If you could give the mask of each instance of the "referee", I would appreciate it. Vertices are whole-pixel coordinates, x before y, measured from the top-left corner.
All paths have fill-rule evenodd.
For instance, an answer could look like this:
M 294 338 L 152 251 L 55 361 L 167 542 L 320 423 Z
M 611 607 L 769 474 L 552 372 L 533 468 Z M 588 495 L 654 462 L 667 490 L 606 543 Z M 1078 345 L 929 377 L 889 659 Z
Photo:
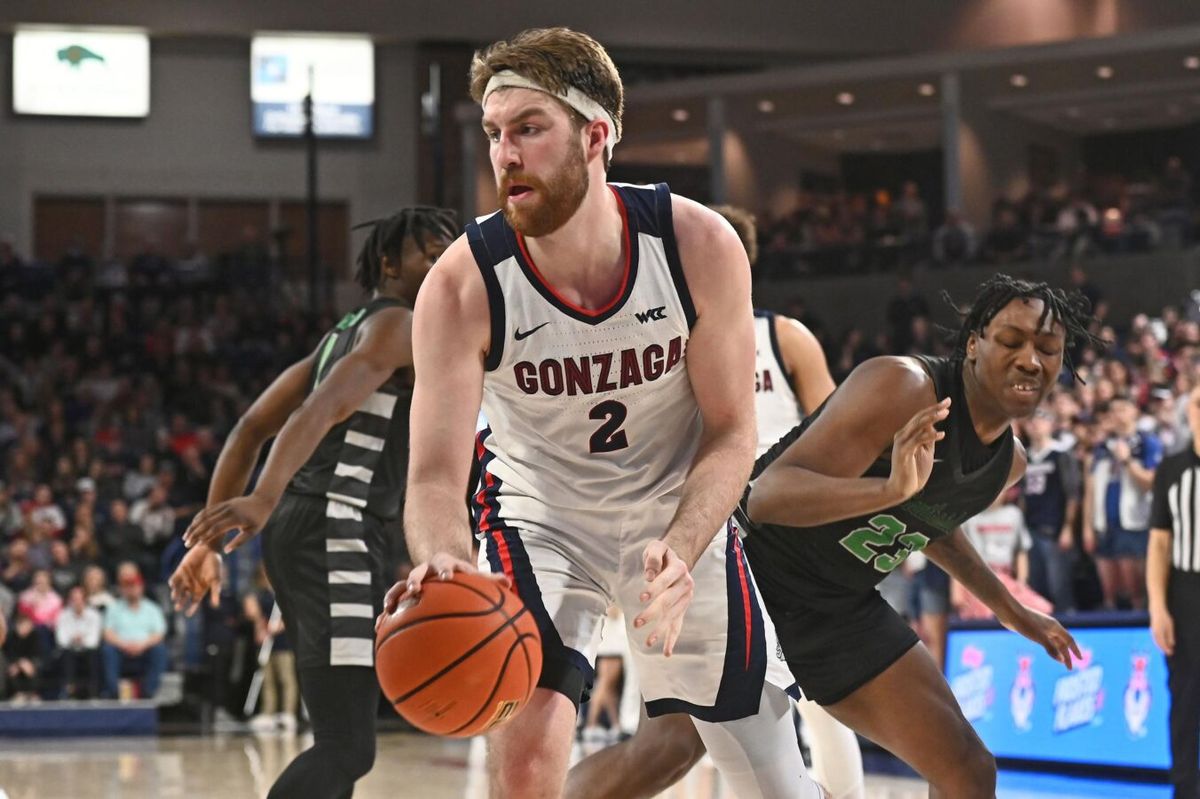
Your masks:
M 1200 799 L 1200 534 L 1200 385 L 1188 395 L 1187 418 L 1192 434 L 1192 446 L 1162 461 L 1155 476 L 1147 566 L 1147 585 L 1152 633 L 1155 641 L 1167 657 L 1171 703 L 1169 721 L 1172 761 L 1171 776 L 1175 799 Z

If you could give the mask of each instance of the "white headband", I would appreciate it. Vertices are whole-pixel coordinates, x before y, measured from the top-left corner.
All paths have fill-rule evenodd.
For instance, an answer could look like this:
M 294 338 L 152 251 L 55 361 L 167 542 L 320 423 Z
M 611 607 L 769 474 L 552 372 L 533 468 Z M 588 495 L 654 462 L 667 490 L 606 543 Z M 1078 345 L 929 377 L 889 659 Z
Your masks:
M 534 81 L 519 75 L 511 70 L 503 70 L 494 74 L 488 82 L 483 94 L 481 105 L 485 104 L 489 96 L 495 91 L 502 88 L 522 88 L 541 92 L 559 99 L 578 112 L 589 121 L 601 120 L 606 122 L 608 126 L 606 145 L 606 152 L 611 160 L 613 147 L 621 140 L 614 119 L 601 105 L 573 86 L 569 86 L 565 96 L 549 89 Z

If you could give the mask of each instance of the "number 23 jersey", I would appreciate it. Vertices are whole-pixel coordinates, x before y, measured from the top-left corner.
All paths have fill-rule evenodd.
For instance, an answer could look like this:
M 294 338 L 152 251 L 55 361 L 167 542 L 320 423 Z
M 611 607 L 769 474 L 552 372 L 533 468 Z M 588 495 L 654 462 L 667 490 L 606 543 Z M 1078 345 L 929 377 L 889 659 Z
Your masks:
M 1014 451 L 1013 434 L 1009 429 L 989 446 L 977 438 L 963 395 L 960 366 L 946 358 L 914 356 L 934 380 L 937 398 L 953 397 L 950 412 L 942 427 L 947 435 L 935 445 L 933 470 L 924 488 L 906 502 L 878 512 L 804 528 L 768 524 L 748 525 L 746 549 L 767 603 L 786 607 L 797 594 L 812 597 L 843 597 L 847 590 L 865 590 L 878 584 L 915 551 L 952 532 L 960 524 L 988 507 L 1005 487 L 1011 468 Z M 820 408 L 758 460 L 753 473 L 756 477 L 819 416 Z M 872 463 L 863 476 L 887 477 L 891 470 L 890 449 Z
M 695 313 L 682 272 L 674 235 L 670 191 L 665 184 L 648 187 L 610 184 L 622 214 L 626 255 L 622 283 L 609 304 L 596 310 L 581 309 L 556 293 L 540 273 L 523 240 L 499 212 L 467 224 L 467 236 L 488 292 L 492 341 L 486 357 L 482 409 L 486 424 L 477 436 L 476 454 L 481 466 L 478 501 L 483 505 L 509 497 L 524 497 L 552 507 L 609 509 L 634 506 L 676 491 L 682 485 L 698 444 L 703 424 L 686 369 L 686 348 Z

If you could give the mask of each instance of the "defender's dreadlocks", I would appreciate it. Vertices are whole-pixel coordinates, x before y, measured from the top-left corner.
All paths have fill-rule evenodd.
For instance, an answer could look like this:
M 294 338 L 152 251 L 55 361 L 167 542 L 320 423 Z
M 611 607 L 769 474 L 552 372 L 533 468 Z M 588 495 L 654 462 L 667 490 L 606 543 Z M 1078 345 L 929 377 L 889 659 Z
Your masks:
M 1038 322 L 1040 329 L 1049 319 L 1062 325 L 1065 331 L 1064 367 L 1078 380 L 1068 353 L 1071 346 L 1079 340 L 1104 349 L 1107 343 L 1091 333 L 1088 328 L 1092 320 L 1090 303 L 1081 292 L 1051 288 L 1046 282 L 1036 282 L 1015 278 L 1005 274 L 996 274 L 982 284 L 972 305 L 964 312 L 945 290 L 941 295 L 962 318 L 961 328 L 954 334 L 953 360 L 960 362 L 966 358 L 967 343 L 972 332 L 982 337 L 984 330 L 998 312 L 1015 299 L 1040 299 L 1043 303 L 1043 310 Z
M 423 249 L 426 237 L 431 235 L 437 239 L 452 240 L 457 236 L 458 229 L 456 213 L 452 210 L 426 206 L 404 207 L 388 217 L 373 220 L 356 225 L 351 230 L 373 227 L 357 256 L 358 267 L 355 278 L 367 293 L 374 291 L 381 282 L 382 258 L 386 256 L 399 261 L 405 240 L 411 237 Z

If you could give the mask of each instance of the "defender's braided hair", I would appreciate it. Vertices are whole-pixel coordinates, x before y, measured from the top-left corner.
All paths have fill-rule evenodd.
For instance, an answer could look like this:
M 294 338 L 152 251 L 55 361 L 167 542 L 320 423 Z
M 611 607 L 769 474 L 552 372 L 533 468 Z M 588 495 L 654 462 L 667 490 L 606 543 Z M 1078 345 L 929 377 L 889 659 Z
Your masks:
M 964 312 L 945 290 L 941 295 L 962 318 L 961 326 L 954 335 L 953 360 L 960 362 L 966 358 L 967 343 L 972 333 L 982 336 L 984 330 L 997 313 L 1015 299 L 1040 299 L 1043 303 L 1042 314 L 1038 321 L 1039 329 L 1046 324 L 1047 319 L 1061 324 L 1065 332 L 1064 366 L 1078 380 L 1068 353 L 1071 346 L 1079 341 L 1102 348 L 1108 344 L 1090 332 L 1089 326 L 1092 320 L 1090 303 L 1081 292 L 1053 288 L 1044 282 L 1036 282 L 1015 278 L 1005 274 L 996 274 L 981 284 L 973 304 Z
M 457 216 L 452 210 L 427 206 L 413 206 L 403 208 L 389 216 L 355 225 L 352 230 L 372 227 L 371 232 L 362 246 L 356 259 L 358 266 L 355 278 L 365 291 L 370 292 L 378 288 L 381 281 L 382 260 L 384 256 L 398 261 L 401 256 L 405 240 L 411 237 L 420 247 L 424 246 L 425 238 L 431 235 L 440 240 L 450 241 L 456 237 L 458 232 Z

